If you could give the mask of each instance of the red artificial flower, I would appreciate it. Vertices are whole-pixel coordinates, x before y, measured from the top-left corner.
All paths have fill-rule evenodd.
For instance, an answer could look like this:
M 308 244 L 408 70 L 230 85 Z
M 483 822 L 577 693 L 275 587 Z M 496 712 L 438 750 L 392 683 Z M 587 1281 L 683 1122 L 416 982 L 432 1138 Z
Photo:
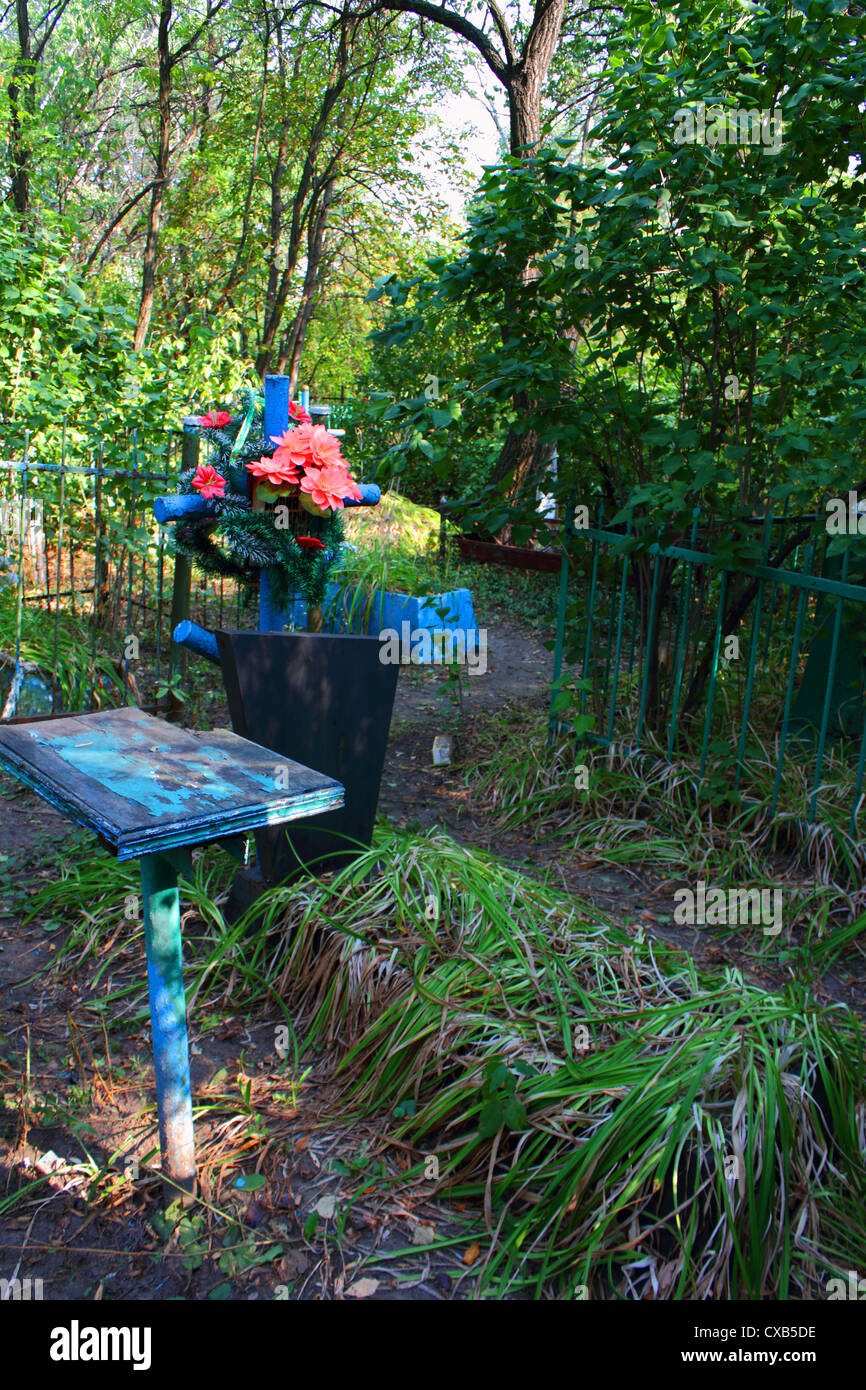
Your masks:
M 339 465 L 348 472 L 348 467 L 341 453 L 339 440 L 323 426 L 313 426 L 309 442 L 312 461 L 316 467 L 324 468 L 333 465 Z
M 294 431 L 287 430 L 280 436 L 271 436 L 272 442 L 278 447 L 274 450 L 272 467 L 285 476 L 285 480 L 297 484 L 300 480 L 300 475 L 297 470 L 302 461 L 292 449 L 291 442 Z M 262 464 L 266 460 L 260 460 Z
M 325 545 L 319 540 L 313 537 L 307 536 L 296 536 L 295 538 L 298 545 L 305 549 L 311 549 L 326 550 Z
M 275 486 L 290 484 L 297 485 L 300 480 L 300 476 L 294 463 L 287 450 L 283 448 L 277 450 L 273 457 L 262 457 L 257 460 L 247 463 L 246 468 L 254 477 Z
M 340 451 L 339 440 L 322 426 L 314 426 L 310 423 L 301 423 L 279 436 L 271 436 L 276 447 L 272 458 L 265 457 L 247 464 L 248 471 L 256 478 L 277 486 L 289 484 L 299 486 L 306 498 L 303 503 L 306 509 L 323 514 L 326 509 L 341 510 L 346 498 L 361 499 L 361 490 L 349 475 L 348 466 Z
M 360 489 L 349 476 L 345 463 L 341 461 L 322 468 L 309 468 L 300 484 L 301 491 L 309 495 L 312 501 L 318 508 L 343 509 L 345 497 L 351 497 L 358 501 L 362 495 Z
M 285 450 L 295 466 L 305 468 L 323 468 L 336 465 L 348 469 L 347 465 L 341 454 L 339 440 L 324 427 L 302 424 L 283 435 L 279 443 L 279 452 Z
M 207 412 L 204 416 L 197 417 L 197 422 L 200 427 L 209 428 L 220 428 L 230 422 L 232 418 L 230 412 L 224 411 Z
M 312 420 L 309 414 L 299 402 L 293 401 L 289 405 L 289 418 L 295 420 L 299 423 L 307 424 L 311 424 Z
M 199 464 L 195 474 L 191 480 L 191 486 L 205 498 L 221 497 L 225 496 L 226 479 L 219 474 L 213 466 Z

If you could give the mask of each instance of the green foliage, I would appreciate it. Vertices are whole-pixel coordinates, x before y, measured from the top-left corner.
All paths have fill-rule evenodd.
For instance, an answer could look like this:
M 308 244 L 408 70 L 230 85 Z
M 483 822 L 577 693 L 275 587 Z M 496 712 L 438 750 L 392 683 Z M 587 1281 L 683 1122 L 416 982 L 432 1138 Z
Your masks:
M 578 742 L 595 727 L 595 715 L 584 711 L 587 696 L 592 694 L 593 686 L 591 681 L 585 679 L 573 680 L 569 673 L 564 673 L 553 685 L 550 711 L 560 725 L 569 722 L 573 733 Z
M 486 1063 L 481 1091 L 484 1102 L 479 1115 L 479 1133 L 482 1138 L 492 1138 L 503 1126 L 512 1131 L 523 1131 L 527 1125 L 527 1117 L 524 1104 L 517 1097 L 518 1071 L 524 1076 L 535 1076 L 535 1071 L 520 1059 L 516 1064 L 513 1072 L 506 1064 L 495 1058 Z
M 62 416 L 74 416 L 82 429 L 96 435 L 121 414 L 128 352 L 126 338 L 131 327 L 121 308 L 87 294 L 81 274 L 72 261 L 69 242 L 60 233 L 44 229 L 37 233 L 21 227 L 8 215 L 0 219 L 0 417 L 3 423 L 3 451 L 10 456 L 20 454 L 28 431 L 35 449 L 52 437 L 58 440 Z
M 500 330 L 491 317 L 476 325 L 468 322 L 460 307 L 442 302 L 433 282 L 418 277 L 402 286 L 394 273 L 381 277 L 367 295 L 368 300 L 386 305 L 383 325 L 372 334 L 371 367 L 356 389 L 363 402 L 356 412 L 349 438 L 358 441 L 366 467 L 386 483 L 399 478 L 401 487 L 423 505 L 436 506 L 443 494 L 452 500 L 486 482 L 503 432 L 501 413 L 482 397 L 476 402 L 471 390 L 476 361 Z M 442 255 L 427 264 L 445 264 Z M 407 306 L 415 312 L 407 319 Z
M 866 287 L 861 52 L 856 43 L 865 23 L 831 0 L 784 10 L 751 8 L 737 14 L 731 44 L 731 15 L 717 6 L 682 1 L 663 14 L 636 6 L 612 44 L 603 118 L 593 127 L 587 164 L 570 163 L 572 142 L 558 142 L 530 160 L 510 160 L 485 174 L 462 256 L 438 271 L 430 299 L 472 326 L 497 321 L 503 336 L 488 335 L 472 369 L 472 388 L 454 391 L 449 407 L 477 407 L 479 396 L 517 428 L 535 428 L 560 454 L 558 493 L 589 504 L 596 495 L 636 526 L 641 544 L 682 532 L 696 503 L 731 517 L 769 506 L 811 510 L 822 490 L 843 491 L 857 478 L 866 435 L 863 395 L 866 347 Z M 695 112 L 699 102 L 731 112 L 753 109 L 782 115 L 782 144 L 677 143 L 684 110 Z M 421 448 L 434 463 L 450 425 L 416 394 L 385 411 L 402 430 L 402 457 Z M 405 315 L 388 329 L 395 349 L 423 325 Z M 488 525 L 501 524 L 494 493 L 479 506 Z M 748 553 L 745 536 L 723 539 L 732 556 Z M 534 487 L 525 500 L 527 526 L 534 507 Z M 405 303 L 409 289 L 392 288 L 395 302 Z

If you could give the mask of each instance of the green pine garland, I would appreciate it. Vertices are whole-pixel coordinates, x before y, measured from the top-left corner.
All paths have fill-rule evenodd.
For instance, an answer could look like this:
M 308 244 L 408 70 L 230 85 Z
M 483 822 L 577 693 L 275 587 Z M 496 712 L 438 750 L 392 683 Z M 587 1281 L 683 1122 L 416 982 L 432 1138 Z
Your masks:
M 309 603 L 321 603 L 324 597 L 328 575 L 343 539 L 343 529 L 339 513 L 308 520 L 317 522 L 318 538 L 326 546 L 325 550 L 306 550 L 298 545 L 290 530 L 275 527 L 273 514 L 245 509 L 234 503 L 227 508 L 223 500 L 218 517 L 179 525 L 175 531 L 175 547 L 179 552 L 189 555 L 201 570 L 251 583 L 257 577 L 250 571 L 267 569 L 274 602 L 277 607 L 286 608 L 294 595 L 299 593 Z
M 253 511 L 247 497 L 247 463 L 274 453 L 275 445 L 263 436 L 263 402 L 250 391 L 240 393 L 240 411 L 226 427 L 205 431 L 210 447 L 208 461 L 227 481 L 226 497 L 214 499 L 216 515 L 177 525 L 174 537 L 175 550 L 189 556 L 201 571 L 233 578 L 250 586 L 258 576 L 253 571 L 267 570 L 275 606 L 285 609 L 297 593 L 312 605 L 323 602 L 328 575 L 343 542 L 343 528 L 339 511 L 319 518 L 302 510 L 291 517 L 289 528 L 276 527 L 273 512 Z M 325 550 L 300 547 L 295 538 L 300 525 L 303 533 L 323 543 Z M 194 493 L 191 482 L 195 470 L 189 470 L 180 477 L 181 492 Z

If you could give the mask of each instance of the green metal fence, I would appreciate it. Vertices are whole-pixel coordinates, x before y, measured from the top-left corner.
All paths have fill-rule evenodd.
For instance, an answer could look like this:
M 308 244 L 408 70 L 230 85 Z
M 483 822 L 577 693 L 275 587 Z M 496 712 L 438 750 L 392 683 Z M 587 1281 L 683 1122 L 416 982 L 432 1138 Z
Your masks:
M 177 707 L 170 689 L 158 696 L 178 669 L 182 649 L 171 644 L 171 631 L 179 616 L 192 616 L 201 626 L 253 625 L 254 614 L 243 607 L 239 585 L 217 576 L 194 576 L 171 551 L 152 514 L 153 497 L 176 489 L 182 444 L 186 468 L 197 458 L 198 437 L 168 433 L 156 452 L 156 470 L 143 458 L 134 435 L 110 450 L 125 466 L 109 466 L 104 447 L 73 455 L 63 442 L 59 463 L 47 463 L 25 451 L 22 459 L 0 459 L 0 719 L 86 709 L 132 699 L 149 709 Z
M 577 676 L 577 714 L 593 716 L 592 729 L 581 733 L 587 741 L 637 756 L 661 750 L 666 761 L 688 760 L 699 786 L 705 782 L 711 762 L 718 776 L 719 759 L 728 764 L 733 794 L 746 789 L 750 756 L 758 741 L 772 749 L 775 762 L 770 809 L 776 815 L 785 768 L 810 766 L 806 822 L 811 825 L 822 820 L 828 766 L 837 783 L 840 766 L 851 769 L 844 782 L 848 834 L 856 839 L 866 763 L 866 563 L 856 550 L 831 557 L 823 516 L 767 517 L 754 521 L 757 558 L 747 565 L 720 559 L 718 541 L 725 524 L 705 522 L 695 513 L 686 543 L 633 548 L 630 530 L 605 526 L 600 510 L 593 525 L 576 531 L 570 520 L 563 529 L 562 561 L 551 708 L 551 732 L 556 728 L 563 684 Z M 838 809 L 838 784 L 832 792 Z

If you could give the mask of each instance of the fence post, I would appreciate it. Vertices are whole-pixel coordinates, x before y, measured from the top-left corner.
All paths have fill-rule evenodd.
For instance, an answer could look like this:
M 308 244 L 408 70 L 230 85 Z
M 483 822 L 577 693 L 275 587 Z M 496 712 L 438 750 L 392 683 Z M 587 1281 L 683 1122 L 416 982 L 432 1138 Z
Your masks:
M 174 555 L 174 569 L 169 630 L 173 633 L 179 623 L 189 619 L 192 566 L 190 557 L 176 551 Z M 166 711 L 170 719 L 176 720 L 181 717 L 183 703 L 174 692 L 173 687 L 176 677 L 183 681 L 186 671 L 186 649 L 170 640 L 168 671 L 170 687 L 166 699 Z M 182 441 L 181 466 L 182 471 L 196 468 L 199 460 L 200 437 L 196 430 L 190 427 L 193 421 L 185 418 Z
M 548 723 L 547 749 L 551 752 L 558 723 L 556 706 L 564 654 L 564 639 L 568 593 L 569 564 L 568 541 L 572 534 L 572 524 L 574 513 L 574 495 L 570 492 L 566 504 L 566 509 L 561 536 L 560 579 L 552 679 Z
M 104 465 L 103 444 L 101 439 L 97 451 L 97 462 L 94 487 L 94 512 L 95 542 L 93 574 L 90 649 L 90 690 L 88 709 L 93 710 L 97 683 L 96 666 L 98 635 L 106 613 L 108 594 L 108 576 L 103 550 L 102 494 Z

